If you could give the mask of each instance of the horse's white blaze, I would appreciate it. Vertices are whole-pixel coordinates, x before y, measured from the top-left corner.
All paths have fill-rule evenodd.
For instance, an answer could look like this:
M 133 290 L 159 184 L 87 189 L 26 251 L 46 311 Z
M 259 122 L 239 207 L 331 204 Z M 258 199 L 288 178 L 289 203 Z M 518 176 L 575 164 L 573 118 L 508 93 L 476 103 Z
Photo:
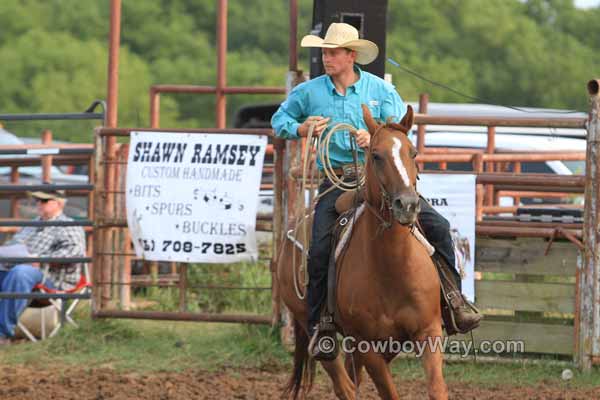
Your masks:
M 394 160 L 395 165 L 405 185 L 406 186 L 410 186 L 410 182 L 408 176 L 407 171 L 404 165 L 400 156 L 400 152 L 402 147 L 402 143 L 400 139 L 396 138 L 393 138 L 394 144 L 392 149 L 392 153 Z

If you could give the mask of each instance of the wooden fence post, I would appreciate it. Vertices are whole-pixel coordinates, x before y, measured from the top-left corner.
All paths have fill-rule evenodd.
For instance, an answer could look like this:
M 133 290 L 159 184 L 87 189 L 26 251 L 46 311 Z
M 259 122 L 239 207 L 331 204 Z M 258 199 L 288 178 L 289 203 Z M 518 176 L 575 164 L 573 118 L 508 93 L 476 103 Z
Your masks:
M 584 230 L 583 235 L 585 248 L 582 261 L 579 267 L 580 283 L 579 319 L 579 332 L 576 345 L 576 362 L 579 368 L 585 371 L 591 369 L 594 356 L 600 354 L 600 293 L 599 289 L 600 269 L 600 248 L 599 244 L 600 236 L 599 228 L 600 218 L 599 192 L 600 188 L 600 101 L 599 88 L 600 80 L 591 80 L 587 86 L 590 97 L 591 105 L 587 131 L 586 172 L 584 223 Z

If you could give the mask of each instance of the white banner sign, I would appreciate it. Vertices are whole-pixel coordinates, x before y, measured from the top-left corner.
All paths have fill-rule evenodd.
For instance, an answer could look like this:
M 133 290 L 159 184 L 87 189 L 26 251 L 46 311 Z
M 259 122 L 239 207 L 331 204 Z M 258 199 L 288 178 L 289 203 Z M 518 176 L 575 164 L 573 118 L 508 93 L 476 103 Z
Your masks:
M 449 222 L 456 255 L 455 259 L 457 268 L 462 275 L 462 291 L 470 301 L 474 301 L 474 267 L 475 245 L 476 197 L 476 176 L 468 174 L 420 174 L 417 189 L 441 215 L 445 217 Z
M 258 258 L 255 232 L 256 210 L 267 138 L 249 135 L 225 134 L 195 134 L 160 132 L 132 132 L 127 170 L 126 204 L 128 224 L 137 256 L 147 260 L 214 263 L 227 263 Z

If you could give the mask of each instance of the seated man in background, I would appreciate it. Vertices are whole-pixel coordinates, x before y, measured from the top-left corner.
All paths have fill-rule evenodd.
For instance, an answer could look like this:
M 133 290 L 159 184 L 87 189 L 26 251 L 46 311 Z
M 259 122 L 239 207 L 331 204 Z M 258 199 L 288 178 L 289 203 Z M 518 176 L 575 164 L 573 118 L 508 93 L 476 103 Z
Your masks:
M 44 227 L 26 227 L 17 232 L 4 246 L 0 246 L 0 256 L 7 256 L 6 252 L 11 252 L 10 257 L 84 257 L 86 252 L 85 237 L 82 227 L 68 226 L 46 226 Z M 7 292 L 30 293 L 36 285 L 43 282 L 46 286 L 57 289 L 69 289 L 75 286 L 80 278 L 81 266 L 77 264 L 69 264 L 56 268 L 50 268 L 46 278 L 38 263 L 33 264 L 7 265 L 0 264 L 0 292 Z M 60 190 L 44 192 L 33 192 L 29 195 L 36 200 L 38 217 L 34 220 L 51 221 L 72 221 L 72 219 L 64 215 L 63 211 L 66 201 L 65 191 Z M 10 338 L 14 336 L 15 327 L 20 316 L 28 304 L 28 299 L 0 299 L 0 345 L 10 344 Z M 15 249 L 23 249 L 18 251 L 25 254 L 15 255 Z

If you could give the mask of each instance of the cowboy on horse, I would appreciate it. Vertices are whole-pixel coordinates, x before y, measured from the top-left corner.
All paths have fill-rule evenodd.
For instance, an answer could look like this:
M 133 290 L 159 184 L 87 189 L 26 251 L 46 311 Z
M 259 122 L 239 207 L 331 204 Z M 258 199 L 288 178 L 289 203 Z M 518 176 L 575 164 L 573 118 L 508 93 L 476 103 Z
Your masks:
M 271 123 L 278 137 L 288 139 L 298 139 L 309 135 L 322 136 L 333 124 L 346 123 L 358 128 L 353 134 L 356 142 L 358 161 L 364 163 L 366 150 L 370 146 L 371 136 L 363 119 L 362 104 L 366 105 L 374 120 L 399 122 L 408 110 L 393 85 L 374 75 L 360 69 L 356 64 L 366 65 L 375 60 L 378 54 L 378 46 L 371 41 L 359 39 L 358 32 L 353 26 L 343 23 L 332 23 L 323 38 L 309 34 L 302 39 L 301 47 L 322 47 L 322 59 L 326 74 L 296 86 L 272 117 Z M 427 240 L 436 249 L 433 258 L 440 278 L 442 298 L 442 313 L 447 334 L 465 333 L 477 327 L 482 316 L 472 307 L 461 293 L 461 278 L 455 267 L 455 254 L 448 221 L 420 196 L 413 205 L 418 213 L 418 222 Z M 336 200 L 344 192 L 333 185 L 326 177 L 319 186 L 319 197 L 315 209 L 308 260 L 309 279 L 306 296 L 308 308 L 308 331 L 312 344 L 324 336 L 335 337 L 335 329 L 331 316 L 322 312 L 327 295 L 327 280 L 331 249 L 331 231 L 339 215 L 335 208 Z M 328 155 L 335 175 L 351 178 L 355 170 L 352 139 L 349 131 L 337 131 L 329 141 Z M 314 359 L 330 359 L 336 355 L 325 354 L 317 347 L 309 349 Z M 318 158 L 317 167 L 323 171 L 322 162 Z

